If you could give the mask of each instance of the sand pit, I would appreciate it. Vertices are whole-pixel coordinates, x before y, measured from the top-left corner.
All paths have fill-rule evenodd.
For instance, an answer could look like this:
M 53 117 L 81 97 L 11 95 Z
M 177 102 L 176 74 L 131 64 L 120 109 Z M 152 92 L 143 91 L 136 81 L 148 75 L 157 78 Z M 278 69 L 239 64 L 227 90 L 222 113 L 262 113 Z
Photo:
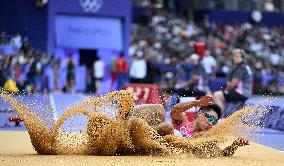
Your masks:
M 0 165 L 95 165 L 169 165 L 187 165 L 191 164 L 198 165 L 230 165 L 234 164 L 241 165 L 278 165 L 282 164 L 284 154 L 272 149 L 255 144 L 245 147 L 240 148 L 233 157 L 216 157 L 219 156 L 232 156 L 239 147 L 247 145 L 245 140 L 241 141 L 235 139 L 242 137 L 246 139 L 254 140 L 254 137 L 250 137 L 250 131 L 254 130 L 265 113 L 257 106 L 249 106 L 239 110 L 231 116 L 217 124 L 207 132 L 201 132 L 195 135 L 194 139 L 188 139 L 177 136 L 161 136 L 152 128 L 147 123 L 144 119 L 131 117 L 134 107 L 132 94 L 126 91 L 118 91 L 109 93 L 102 97 L 95 98 L 89 97 L 77 104 L 65 110 L 64 114 L 56 121 L 47 115 L 51 111 L 47 108 L 41 108 L 42 113 L 35 111 L 40 108 L 36 101 L 31 105 L 27 105 L 16 99 L 11 95 L 4 92 L 0 93 L 1 97 L 7 102 L 12 105 L 23 119 L 28 132 L 0 132 L 1 143 L 0 158 Z M 88 121 L 85 130 L 75 131 L 64 130 L 60 127 L 69 118 L 78 115 L 83 115 L 87 117 Z M 108 111 L 115 112 L 115 116 L 113 117 L 105 113 L 104 108 Z M 117 156 L 117 154 L 127 154 L 130 156 Z M 76 127 L 73 123 L 70 127 Z M 157 157 L 152 155 L 157 153 Z
M 0 165 L 7 166 L 21 165 L 26 166 L 35 166 L 39 165 L 43 166 L 47 165 L 52 166 L 54 165 L 58 166 L 65 165 L 72 166 L 83 165 L 81 166 L 89 165 L 134 165 L 138 166 L 153 165 L 223 165 L 271 165 L 275 166 L 279 165 L 283 165 L 284 159 L 284 153 L 255 143 L 251 143 L 251 145 L 239 149 L 234 156 L 230 157 L 223 158 L 194 158 L 174 157 L 138 156 L 79 156 L 61 155 L 39 155 L 33 150 L 28 133 L 24 131 L 0 131 L 0 136 L 1 140 L 0 145 Z

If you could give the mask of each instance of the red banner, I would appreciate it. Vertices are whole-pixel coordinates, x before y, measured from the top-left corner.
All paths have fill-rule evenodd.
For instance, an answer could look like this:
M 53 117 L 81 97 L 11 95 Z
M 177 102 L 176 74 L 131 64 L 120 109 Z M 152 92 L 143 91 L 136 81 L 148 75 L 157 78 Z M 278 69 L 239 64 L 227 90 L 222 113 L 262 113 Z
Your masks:
M 154 84 L 126 84 L 124 88 L 124 89 L 129 91 L 133 93 L 134 97 L 134 100 L 136 104 L 161 104 L 161 99 L 159 95 L 158 88 L 158 86 Z

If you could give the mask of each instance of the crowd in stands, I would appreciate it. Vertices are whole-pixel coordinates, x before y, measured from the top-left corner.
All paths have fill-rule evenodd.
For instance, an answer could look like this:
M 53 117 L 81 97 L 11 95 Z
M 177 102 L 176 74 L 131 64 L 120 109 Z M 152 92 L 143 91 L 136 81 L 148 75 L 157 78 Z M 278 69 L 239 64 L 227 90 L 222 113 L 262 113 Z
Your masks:
M 15 93 L 25 93 L 25 94 L 38 92 L 43 93 L 47 93 L 52 90 L 58 92 L 75 92 L 76 90 L 75 86 L 76 82 L 76 69 L 78 66 L 75 61 L 72 53 L 68 54 L 64 60 L 64 62 L 60 58 L 33 48 L 30 46 L 27 36 L 23 40 L 20 34 L 8 35 L 4 32 L 1 32 L 0 39 L 0 87 Z M 128 82 L 128 72 L 129 66 L 123 53 L 113 58 L 113 66 L 110 70 L 112 82 L 110 88 L 112 90 L 121 89 L 126 82 Z M 102 61 L 98 55 L 90 69 L 86 69 L 91 72 L 86 74 L 86 85 L 86 92 L 98 92 L 100 85 L 106 74 L 105 71 L 105 62 Z M 49 78 L 47 71 L 48 67 L 52 69 L 53 79 Z M 62 88 L 60 85 L 61 78 L 65 78 L 65 83 Z M 53 83 L 53 89 L 49 87 L 51 80 Z M 118 82 L 117 87 L 113 87 L 116 80 Z M 64 72 L 61 71 L 63 67 Z
M 246 23 L 231 25 L 227 25 L 220 23 L 210 23 L 207 17 L 200 23 L 193 22 L 192 20 L 161 11 L 162 12 L 154 12 L 143 18 L 141 22 L 133 25 L 132 42 L 130 49 L 130 55 L 134 57 L 140 56 L 159 67 L 161 76 L 159 82 L 168 86 L 174 87 L 178 87 L 191 77 L 192 71 L 191 67 L 192 65 L 191 55 L 194 53 L 199 53 L 200 61 L 209 77 L 209 80 L 219 78 L 225 78 L 232 67 L 232 50 L 236 48 L 240 48 L 245 50 L 247 54 L 246 58 L 253 71 L 254 76 L 253 89 L 255 94 L 272 94 L 276 95 L 283 94 L 284 90 L 284 50 L 282 49 L 284 45 L 284 29 L 282 26 L 270 28 L 262 27 L 253 23 Z M 204 52 L 200 54 L 197 45 L 203 43 L 205 47 Z
M 132 33 L 131 44 L 129 50 L 130 60 L 122 55 L 115 57 L 111 63 L 110 61 L 111 89 L 114 85 L 114 81 L 118 82 L 116 89 L 121 89 L 126 82 L 137 83 L 155 83 L 160 85 L 164 89 L 169 89 L 174 90 L 184 86 L 186 82 L 192 79 L 197 72 L 203 72 L 206 76 L 204 82 L 206 91 L 210 91 L 209 85 L 212 80 L 221 78 L 225 80 L 233 64 L 232 60 L 231 51 L 236 48 L 240 48 L 245 50 L 247 54 L 246 58 L 253 71 L 253 88 L 254 94 L 260 94 L 279 95 L 284 94 L 284 50 L 282 49 L 284 45 L 284 28 L 280 26 L 271 28 L 262 27 L 256 24 L 250 23 L 246 23 L 231 25 L 225 25 L 221 23 L 210 23 L 206 16 L 203 22 L 199 23 L 194 22 L 190 19 L 168 13 L 162 11 L 160 12 L 153 12 L 138 23 L 132 24 Z M 51 66 L 54 68 L 55 90 L 59 90 L 56 84 L 57 77 L 66 77 L 66 85 L 63 90 L 66 91 L 74 91 L 75 69 L 74 63 L 70 57 L 67 69 L 67 76 L 62 76 L 58 71 L 58 67 L 61 62 L 52 55 L 33 49 L 29 44 L 28 37 L 22 38 L 20 34 L 9 36 L 1 31 L 0 38 L 0 87 L 8 87 L 16 92 L 20 91 L 31 92 L 47 92 L 50 90 L 48 82 L 54 80 L 49 80 L 48 76 L 45 72 L 46 67 Z M 104 72 L 94 72 L 96 86 L 99 86 L 100 82 L 103 78 Z M 204 71 L 196 70 L 193 63 L 203 66 Z M 101 62 L 96 64 L 96 67 L 103 69 L 105 65 Z M 198 50 L 198 47 L 205 49 L 202 51 Z
M 23 39 L 19 34 L 8 36 L 5 32 L 1 32 L 0 41 L 0 87 L 3 87 L 11 91 L 16 93 L 21 92 L 29 93 L 38 91 L 39 92 L 46 92 L 49 90 L 48 83 L 48 78 L 45 72 L 45 68 L 49 65 L 53 65 L 57 63 L 53 57 L 53 56 L 30 47 L 29 42 L 27 36 Z

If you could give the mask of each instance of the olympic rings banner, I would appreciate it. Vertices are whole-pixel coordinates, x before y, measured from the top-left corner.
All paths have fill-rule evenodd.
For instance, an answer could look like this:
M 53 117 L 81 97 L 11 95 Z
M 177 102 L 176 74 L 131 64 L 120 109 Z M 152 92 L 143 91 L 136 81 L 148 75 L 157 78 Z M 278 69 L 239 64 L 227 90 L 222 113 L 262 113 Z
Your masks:
M 82 8 L 85 12 L 89 12 L 94 13 L 98 11 L 103 5 L 103 0 L 79 0 L 79 3 Z
M 135 103 L 138 104 L 161 104 L 161 98 L 160 98 L 158 90 L 158 86 L 153 84 L 126 84 L 124 88 L 124 89 L 129 91 L 133 93 Z

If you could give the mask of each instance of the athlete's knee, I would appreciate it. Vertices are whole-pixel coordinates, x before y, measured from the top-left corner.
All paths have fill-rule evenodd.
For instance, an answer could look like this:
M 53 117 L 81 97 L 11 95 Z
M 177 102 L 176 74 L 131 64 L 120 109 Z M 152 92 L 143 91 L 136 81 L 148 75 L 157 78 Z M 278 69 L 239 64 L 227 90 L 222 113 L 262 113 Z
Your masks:
M 172 135 L 174 133 L 174 129 L 172 124 L 164 122 L 160 123 L 156 128 L 157 132 L 161 135 L 163 136 L 168 135 Z

